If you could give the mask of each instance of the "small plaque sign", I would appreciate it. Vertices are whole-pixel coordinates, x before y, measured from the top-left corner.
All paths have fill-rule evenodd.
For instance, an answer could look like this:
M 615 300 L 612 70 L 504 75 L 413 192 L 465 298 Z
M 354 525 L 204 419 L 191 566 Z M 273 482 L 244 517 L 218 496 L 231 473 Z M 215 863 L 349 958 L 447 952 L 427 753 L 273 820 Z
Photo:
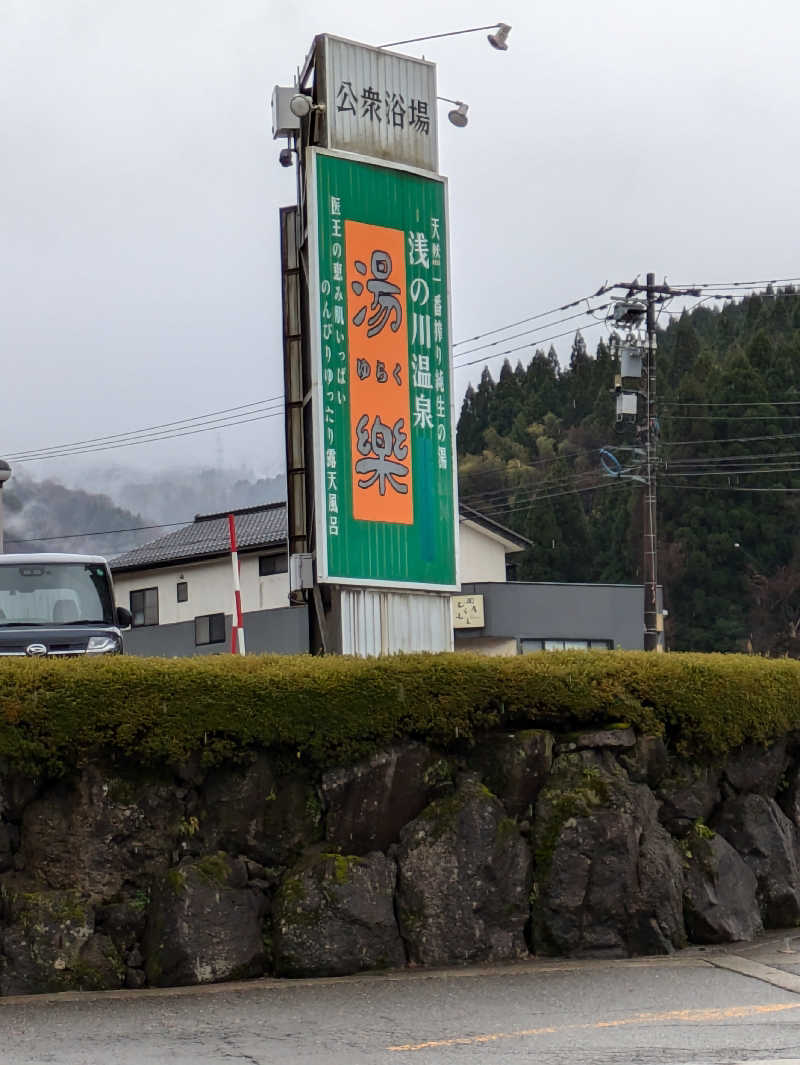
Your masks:
M 481 593 L 471 595 L 457 595 L 452 597 L 453 626 L 455 629 L 480 628 L 484 627 L 484 597 Z

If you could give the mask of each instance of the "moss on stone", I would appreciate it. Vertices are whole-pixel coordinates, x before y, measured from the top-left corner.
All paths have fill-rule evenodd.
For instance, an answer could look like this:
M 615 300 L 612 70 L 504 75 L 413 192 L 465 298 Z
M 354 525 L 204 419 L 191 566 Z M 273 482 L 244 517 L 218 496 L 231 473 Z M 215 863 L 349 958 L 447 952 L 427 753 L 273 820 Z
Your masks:
M 302 878 L 297 875 L 285 877 L 279 888 L 278 894 L 285 904 L 292 905 L 296 905 L 300 903 L 304 896 L 304 890 Z
M 332 863 L 334 880 L 337 885 L 342 885 L 349 882 L 351 878 L 351 871 L 354 866 L 363 864 L 363 859 L 357 856 L 351 855 L 343 855 L 339 853 L 329 852 L 321 856 L 323 859 Z
M 316 793 L 313 789 L 309 788 L 305 803 L 305 813 L 308 820 L 316 829 L 322 822 L 323 812 L 321 803 Z
M 139 913 L 143 912 L 148 908 L 150 901 L 150 892 L 149 888 L 139 888 L 129 901 L 129 907 Z
M 132 806 L 142 797 L 142 782 L 131 777 L 115 775 L 108 780 L 108 797 L 112 803 L 122 806 Z
M 496 844 L 502 848 L 511 840 L 519 837 L 519 827 L 515 819 L 510 817 L 503 817 L 498 824 L 496 832 Z
M 714 838 L 716 834 L 709 826 L 705 824 L 703 818 L 698 818 L 693 825 L 692 832 L 698 837 L 706 840 L 710 840 Z
M 55 893 L 47 891 L 37 892 L 28 891 L 24 892 L 11 892 L 7 895 L 17 913 L 17 920 L 26 930 L 43 929 L 43 920 L 49 920 L 65 926 L 75 925 L 86 926 L 90 923 L 88 919 L 87 904 L 78 892 L 59 892 Z
M 433 839 L 439 839 L 446 834 L 456 830 L 459 816 L 462 810 L 476 798 L 481 798 L 499 801 L 492 791 L 484 784 L 475 780 L 464 787 L 460 788 L 452 793 L 436 800 L 427 806 L 419 815 L 419 819 L 425 822 Z
M 186 838 L 191 838 L 199 832 L 200 826 L 199 819 L 195 816 L 190 816 L 187 818 L 183 818 L 178 822 L 177 829 L 177 835 Z
M 537 832 L 538 842 L 535 853 L 537 876 L 542 880 L 547 877 L 558 840 L 564 825 L 572 818 L 587 816 L 595 809 L 609 804 L 612 789 L 603 774 L 591 767 L 584 767 L 577 777 L 570 774 L 560 782 L 557 778 L 551 781 L 546 790 L 551 809 L 549 819 Z
M 165 875 L 165 880 L 170 889 L 176 894 L 181 894 L 185 891 L 186 885 L 186 875 L 184 871 L 177 868 L 170 868 Z
M 208 883 L 214 886 L 225 886 L 228 882 L 230 874 L 230 868 L 228 860 L 222 852 L 211 855 L 206 855 L 198 859 L 193 867 L 199 876 Z
M 123 983 L 125 975 L 125 966 L 116 951 L 112 953 L 106 949 L 104 956 L 108 963 L 108 968 L 93 966 L 81 960 L 75 962 L 69 965 L 64 974 L 65 982 L 69 984 L 70 989 L 85 991 L 94 991 L 105 990 L 119 986 Z
M 423 775 L 423 782 L 427 788 L 452 783 L 452 769 L 450 763 L 444 758 L 439 758 L 427 767 Z
M 683 859 L 684 867 L 688 866 L 690 860 L 695 859 L 699 860 L 708 874 L 713 872 L 713 863 L 712 852 L 709 845 L 710 841 L 714 839 L 716 833 L 706 825 L 702 818 L 698 818 L 693 824 L 689 833 L 683 838 L 674 839 L 674 843 L 680 852 Z

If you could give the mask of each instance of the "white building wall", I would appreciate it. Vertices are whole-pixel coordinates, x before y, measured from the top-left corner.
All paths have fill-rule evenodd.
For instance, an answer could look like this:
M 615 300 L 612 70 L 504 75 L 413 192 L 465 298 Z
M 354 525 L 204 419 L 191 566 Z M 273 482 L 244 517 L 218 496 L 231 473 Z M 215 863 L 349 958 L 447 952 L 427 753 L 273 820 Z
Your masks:
M 506 549 L 501 542 L 463 522 L 460 526 L 460 583 L 487 582 L 504 582 L 506 578 Z
M 240 577 L 243 612 L 289 606 L 289 578 L 287 572 L 261 577 L 258 572 L 259 566 L 257 553 L 253 555 L 240 556 Z M 225 561 L 230 573 L 230 560 Z
M 194 617 L 221 612 L 231 615 L 233 599 L 230 557 L 226 556 L 216 559 L 114 575 L 116 604 L 130 608 L 130 591 L 158 587 L 160 625 L 194 621 Z M 462 521 L 460 528 L 460 578 L 462 583 L 502 582 L 506 580 L 506 544 L 491 534 L 474 528 Z M 259 552 L 240 554 L 240 579 L 243 612 L 248 612 L 287 607 L 289 587 L 288 572 L 259 577 Z M 177 603 L 177 582 L 186 580 L 188 587 L 188 602 Z
M 118 605 L 130 608 L 130 591 L 158 587 L 159 611 L 159 625 L 190 621 L 196 617 L 221 612 L 231 615 L 233 604 L 232 575 L 230 557 L 195 563 L 114 575 L 115 598 Z M 262 577 L 258 576 L 258 555 L 240 556 L 240 578 L 243 612 L 288 606 L 288 573 L 283 573 Z M 177 582 L 186 580 L 188 587 L 188 602 L 177 603 Z

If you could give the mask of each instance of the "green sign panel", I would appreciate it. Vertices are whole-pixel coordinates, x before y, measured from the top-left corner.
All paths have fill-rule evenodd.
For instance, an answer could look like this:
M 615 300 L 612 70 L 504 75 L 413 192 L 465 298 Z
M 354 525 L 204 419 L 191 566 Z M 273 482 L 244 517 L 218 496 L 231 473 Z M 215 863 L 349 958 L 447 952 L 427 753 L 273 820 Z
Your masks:
M 446 192 L 445 180 L 396 167 L 362 162 L 343 155 L 314 150 L 309 170 L 309 198 L 312 258 L 311 307 L 314 377 L 318 580 L 330 582 L 443 590 L 456 588 L 456 485 L 449 327 Z

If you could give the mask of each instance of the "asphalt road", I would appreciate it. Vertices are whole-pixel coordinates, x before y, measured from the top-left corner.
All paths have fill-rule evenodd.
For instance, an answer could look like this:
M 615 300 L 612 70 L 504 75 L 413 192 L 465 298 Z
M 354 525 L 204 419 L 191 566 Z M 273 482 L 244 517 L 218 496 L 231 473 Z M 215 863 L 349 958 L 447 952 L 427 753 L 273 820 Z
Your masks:
M 534 961 L 503 967 L 418 971 L 313 981 L 259 981 L 202 988 L 0 999 L 0 1064 L 5 1065 L 279 1065 L 438 1065 L 534 1061 L 539 1065 L 696 1065 L 762 1061 L 800 1064 L 800 938 L 770 937 L 757 944 L 722 950 L 691 950 L 669 958 L 606 962 Z

